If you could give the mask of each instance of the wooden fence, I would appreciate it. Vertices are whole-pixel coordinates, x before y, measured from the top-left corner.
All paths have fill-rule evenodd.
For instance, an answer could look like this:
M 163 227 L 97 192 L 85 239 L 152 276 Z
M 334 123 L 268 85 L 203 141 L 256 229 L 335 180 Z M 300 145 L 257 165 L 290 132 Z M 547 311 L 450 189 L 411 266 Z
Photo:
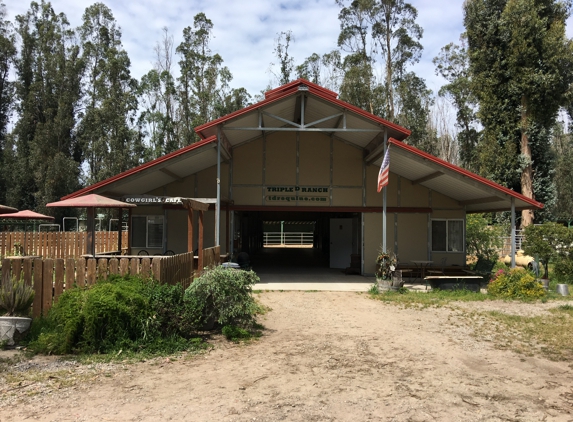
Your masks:
M 19 255 L 30 256 L 37 256 L 45 258 L 78 258 L 86 252 L 87 232 L 0 232 L 0 257 Z M 112 231 L 98 231 L 95 236 L 96 244 L 96 253 L 101 254 L 107 252 L 116 251 L 118 247 L 118 232 Z M 127 232 L 122 232 L 122 242 L 123 248 L 127 246 Z
M 140 274 L 152 277 L 163 283 L 175 284 L 181 283 L 185 289 L 192 282 L 194 274 L 193 267 L 194 258 L 192 252 L 178 255 L 166 257 L 111 257 L 52 259 L 11 258 L 2 260 L 1 277 L 2 283 L 11 277 L 23 278 L 27 284 L 34 287 L 35 295 L 33 306 L 33 316 L 37 317 L 47 312 L 65 290 L 74 284 L 83 287 L 95 284 L 98 279 L 104 279 L 113 274 Z

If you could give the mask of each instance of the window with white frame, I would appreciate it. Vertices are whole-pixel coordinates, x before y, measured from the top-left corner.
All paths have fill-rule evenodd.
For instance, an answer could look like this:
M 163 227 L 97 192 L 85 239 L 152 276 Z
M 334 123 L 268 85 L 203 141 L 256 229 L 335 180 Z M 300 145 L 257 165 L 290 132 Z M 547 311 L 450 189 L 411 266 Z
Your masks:
M 432 252 L 464 252 L 464 220 L 460 219 L 432 219 Z
M 132 246 L 136 248 L 163 248 L 163 240 L 164 220 L 162 215 L 148 215 L 146 216 L 132 216 Z

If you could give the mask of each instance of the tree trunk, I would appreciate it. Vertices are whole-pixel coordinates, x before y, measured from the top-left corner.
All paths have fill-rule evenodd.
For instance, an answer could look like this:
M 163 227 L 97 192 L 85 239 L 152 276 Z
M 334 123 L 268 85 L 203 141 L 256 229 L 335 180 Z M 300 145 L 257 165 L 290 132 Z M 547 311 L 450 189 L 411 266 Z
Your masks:
M 532 182 L 533 177 L 532 166 L 532 159 L 531 149 L 527 132 L 528 122 L 528 109 L 527 111 L 528 102 L 526 96 L 522 96 L 521 107 L 522 105 L 521 116 L 521 134 L 520 151 L 522 155 L 528 159 L 528 165 L 522 170 L 521 179 L 521 193 L 528 198 L 534 199 L 533 187 Z M 532 210 L 523 210 L 522 213 L 521 227 L 522 229 L 532 224 L 534 219 L 534 214 Z

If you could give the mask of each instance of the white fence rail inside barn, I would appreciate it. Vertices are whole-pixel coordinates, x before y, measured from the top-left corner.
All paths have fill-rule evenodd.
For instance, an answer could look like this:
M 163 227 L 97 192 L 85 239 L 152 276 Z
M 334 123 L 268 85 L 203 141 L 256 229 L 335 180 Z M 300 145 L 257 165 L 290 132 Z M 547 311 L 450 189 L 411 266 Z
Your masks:
M 291 246 L 298 246 L 313 247 L 313 232 L 264 232 L 264 247 Z

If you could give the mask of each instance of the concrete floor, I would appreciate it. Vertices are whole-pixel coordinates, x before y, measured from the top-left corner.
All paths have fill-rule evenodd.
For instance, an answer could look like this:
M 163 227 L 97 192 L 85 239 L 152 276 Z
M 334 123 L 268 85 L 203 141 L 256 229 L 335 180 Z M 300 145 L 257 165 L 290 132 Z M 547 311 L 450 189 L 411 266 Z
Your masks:
M 252 288 L 260 290 L 346 291 L 367 292 L 375 282 L 375 278 L 358 275 L 346 275 L 342 269 L 329 269 L 329 257 L 315 249 L 271 248 L 263 248 L 260 252 L 251 257 L 253 272 L 254 270 L 261 280 Z M 405 286 L 415 290 L 425 290 L 425 285 L 406 283 Z

